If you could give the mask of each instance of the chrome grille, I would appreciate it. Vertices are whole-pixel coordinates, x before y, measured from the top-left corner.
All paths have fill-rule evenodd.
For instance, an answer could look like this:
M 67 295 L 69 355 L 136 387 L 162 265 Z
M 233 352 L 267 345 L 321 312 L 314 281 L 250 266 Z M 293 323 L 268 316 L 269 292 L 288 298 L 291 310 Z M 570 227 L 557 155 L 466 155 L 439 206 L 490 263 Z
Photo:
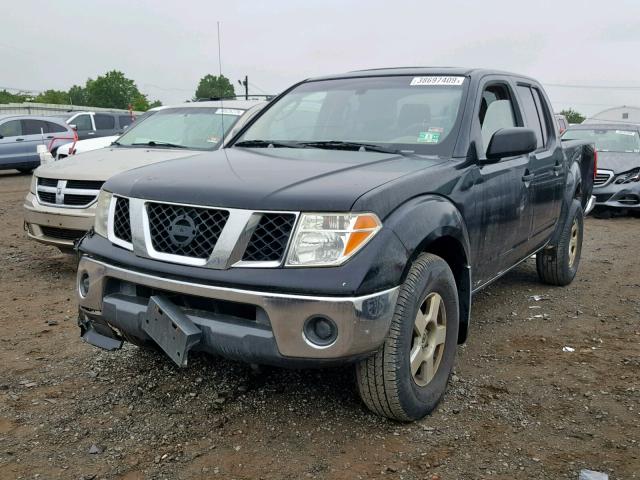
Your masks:
M 115 205 L 113 225 L 114 235 L 121 240 L 130 243 L 132 242 L 132 236 L 130 218 L 130 213 L 129 200 L 125 198 L 117 197 Z
M 211 254 L 219 238 L 229 216 L 229 212 L 225 210 L 168 204 L 158 203 L 147 203 L 146 207 L 149 225 L 149 230 L 152 246 L 157 252 L 200 259 L 207 259 Z
M 613 172 L 605 170 L 597 170 L 596 175 L 594 179 L 594 187 L 598 187 L 603 186 L 609 182 L 613 177 Z
M 56 179 L 42 178 L 38 178 L 38 185 L 53 187 L 57 187 L 58 180 Z
M 109 209 L 110 213 L 107 236 L 113 244 L 132 251 L 137 256 L 175 263 L 216 269 L 241 268 L 271 268 L 281 266 L 299 214 L 295 212 L 255 211 L 245 209 L 208 207 L 152 201 L 115 195 Z
M 37 195 L 40 203 L 71 208 L 84 208 L 95 202 L 100 190 L 104 182 L 100 181 L 68 180 L 61 180 L 45 178 L 38 178 L 37 187 Z
M 282 259 L 294 225 L 296 217 L 294 214 L 268 213 L 264 213 L 248 244 L 242 259 L 244 261 L 279 261 Z

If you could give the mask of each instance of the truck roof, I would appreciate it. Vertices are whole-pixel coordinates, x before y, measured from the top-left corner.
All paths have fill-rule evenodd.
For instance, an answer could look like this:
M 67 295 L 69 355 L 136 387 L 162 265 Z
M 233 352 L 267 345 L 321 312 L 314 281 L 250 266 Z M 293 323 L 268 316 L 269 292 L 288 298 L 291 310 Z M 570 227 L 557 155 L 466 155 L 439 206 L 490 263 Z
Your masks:
M 440 75 L 463 76 L 473 77 L 474 76 L 480 77 L 492 74 L 506 76 L 514 76 L 522 78 L 528 78 L 533 81 L 535 80 L 519 74 L 496 70 L 475 68 L 453 67 L 437 67 L 415 66 L 409 66 L 407 67 L 393 67 L 358 70 L 339 74 L 335 74 L 318 77 L 310 78 L 311 81 L 320 80 L 376 76 L 411 75 Z

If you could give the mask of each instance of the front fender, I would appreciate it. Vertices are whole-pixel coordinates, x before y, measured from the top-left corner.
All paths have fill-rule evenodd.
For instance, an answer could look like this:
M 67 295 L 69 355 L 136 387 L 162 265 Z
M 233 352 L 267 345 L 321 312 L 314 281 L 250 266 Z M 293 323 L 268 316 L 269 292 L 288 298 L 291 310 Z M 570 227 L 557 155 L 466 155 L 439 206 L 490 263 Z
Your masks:
M 454 204 L 446 198 L 438 195 L 428 195 L 414 198 L 405 203 L 391 213 L 385 221 L 385 226 L 392 229 L 404 245 L 412 259 L 422 252 L 426 246 L 435 240 L 442 237 L 452 237 L 457 240 L 464 251 L 465 259 L 467 263 L 470 257 L 469 237 L 464 220 L 461 214 Z

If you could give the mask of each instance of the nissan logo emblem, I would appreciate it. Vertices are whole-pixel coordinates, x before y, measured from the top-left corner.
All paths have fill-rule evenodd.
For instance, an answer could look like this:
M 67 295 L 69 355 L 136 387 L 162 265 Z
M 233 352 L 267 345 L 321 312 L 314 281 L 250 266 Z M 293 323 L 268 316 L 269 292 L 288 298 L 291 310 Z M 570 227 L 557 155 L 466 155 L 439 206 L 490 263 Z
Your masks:
M 175 246 L 182 247 L 189 245 L 193 240 L 197 233 L 197 228 L 193 219 L 187 215 L 181 215 L 174 219 L 170 224 L 168 229 L 168 233 L 171 241 Z

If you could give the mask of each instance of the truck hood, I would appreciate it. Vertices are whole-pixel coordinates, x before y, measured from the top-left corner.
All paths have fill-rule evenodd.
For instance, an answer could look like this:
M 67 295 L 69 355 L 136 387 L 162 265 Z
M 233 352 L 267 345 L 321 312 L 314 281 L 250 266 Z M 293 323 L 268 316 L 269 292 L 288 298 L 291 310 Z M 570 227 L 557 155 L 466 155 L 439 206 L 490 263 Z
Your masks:
M 610 170 L 617 174 L 628 171 L 632 169 L 640 166 L 640 153 L 614 152 L 598 151 L 598 169 Z
M 163 161 L 188 157 L 200 154 L 200 151 L 172 149 L 134 148 L 114 147 L 95 150 L 71 156 L 61 160 L 42 165 L 35 170 L 34 174 L 39 177 L 67 180 L 87 180 L 104 181 L 116 174 L 131 169 Z
M 201 205 L 259 210 L 348 211 L 359 197 L 370 190 L 394 179 L 432 166 L 445 160 L 435 157 L 412 156 L 408 157 L 385 153 L 312 149 L 293 149 L 285 148 L 263 149 L 228 148 L 214 152 L 208 152 L 189 158 L 167 162 L 126 172 L 114 177 L 107 182 L 105 189 L 121 195 L 152 200 Z

